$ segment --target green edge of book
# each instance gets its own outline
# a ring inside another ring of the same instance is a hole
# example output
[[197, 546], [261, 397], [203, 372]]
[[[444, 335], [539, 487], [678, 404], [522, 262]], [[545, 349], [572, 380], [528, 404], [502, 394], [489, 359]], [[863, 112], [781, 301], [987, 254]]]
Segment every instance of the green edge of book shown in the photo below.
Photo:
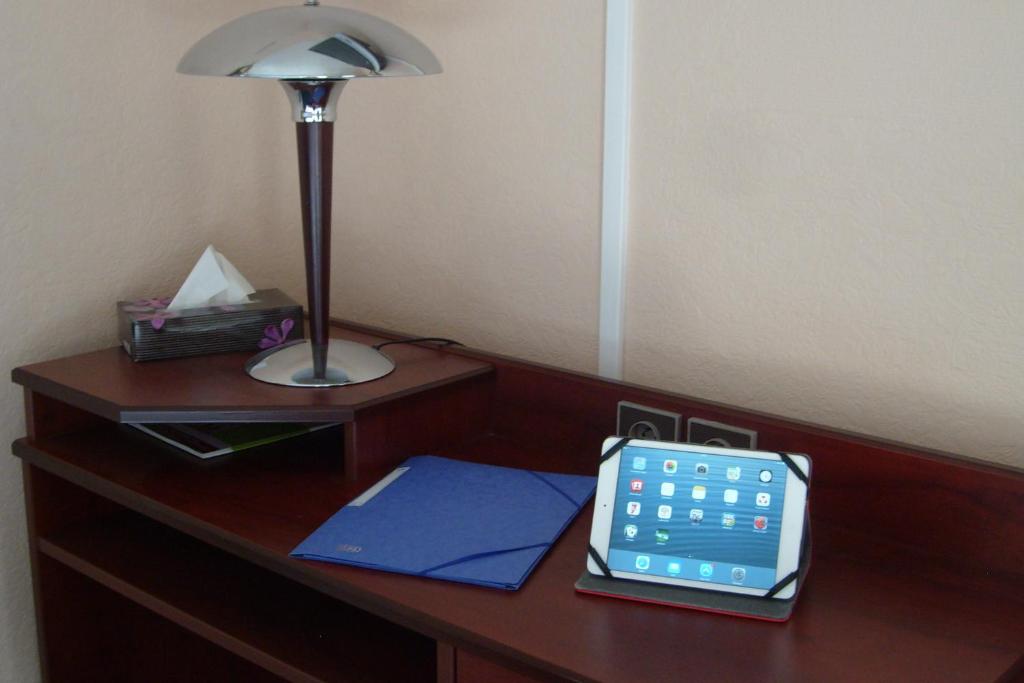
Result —
[[185, 424], [147, 424], [131, 423], [131, 427], [187, 453], [202, 459], [208, 459], [273, 443], [334, 426], [339, 423], [207, 423]]

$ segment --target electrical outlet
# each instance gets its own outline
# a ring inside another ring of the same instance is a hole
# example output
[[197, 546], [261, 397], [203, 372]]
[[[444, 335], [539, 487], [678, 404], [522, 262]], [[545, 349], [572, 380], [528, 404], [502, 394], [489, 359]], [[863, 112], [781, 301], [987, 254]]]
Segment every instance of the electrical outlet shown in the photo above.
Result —
[[673, 441], [679, 441], [681, 416], [678, 414], [620, 400], [618, 404], [617, 435], [650, 440]]
[[687, 442], [705, 445], [749, 449], [755, 449], [757, 442], [757, 432], [739, 427], [698, 418], [689, 418], [687, 422]]

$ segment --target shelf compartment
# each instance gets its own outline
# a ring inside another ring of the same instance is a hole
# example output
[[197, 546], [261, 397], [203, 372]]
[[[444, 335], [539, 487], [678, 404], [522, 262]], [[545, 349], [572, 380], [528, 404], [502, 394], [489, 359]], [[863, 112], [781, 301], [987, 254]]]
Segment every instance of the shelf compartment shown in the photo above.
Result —
[[288, 681], [411, 681], [432, 680], [436, 671], [436, 645], [434, 641], [285, 579], [127, 510], [101, 522], [73, 528], [39, 539], [40, 552], [175, 624]]
[[[44, 662], [43, 680], [64, 683], [139, 683], [180, 683], [184, 681], [244, 681], [248, 683], [280, 683], [283, 679], [162, 617], [47, 556], [40, 556], [38, 565], [41, 574], [51, 588], [44, 600], [48, 608], [41, 622], [46, 638], [40, 645], [51, 652]], [[60, 647], [50, 647], [57, 641]]]

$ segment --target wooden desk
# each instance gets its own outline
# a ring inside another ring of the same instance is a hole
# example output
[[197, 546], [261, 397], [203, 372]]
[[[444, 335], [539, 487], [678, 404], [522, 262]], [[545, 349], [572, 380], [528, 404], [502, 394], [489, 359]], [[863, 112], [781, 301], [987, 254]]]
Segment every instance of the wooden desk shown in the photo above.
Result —
[[[399, 366], [392, 378], [357, 387], [311, 391], [265, 386], [244, 378], [240, 354], [134, 365], [115, 349], [16, 369], [13, 379], [25, 386], [29, 436], [13, 444], [23, 461], [43, 670], [50, 680], [457, 681], [462, 683], [562, 679], [605, 681], [761, 680], [1009, 680], [1024, 673], [1024, 533], [1024, 476], [1019, 472], [843, 434], [665, 393], [466, 350], [391, 346]], [[517, 593], [291, 559], [286, 554], [325, 519], [405, 456], [427, 452], [484, 462], [593, 475], [601, 440], [614, 431], [616, 402], [622, 399], [755, 428], [764, 447], [809, 452], [814, 459], [812, 510], [815, 537], [811, 572], [792, 621], [781, 625], [579, 595], [572, 588], [584, 565], [591, 510], [585, 510]], [[164, 421], [251, 419], [320, 419], [344, 422], [338, 428], [209, 463], [183, 456], [116, 423], [136, 419]], [[389, 338], [386, 332], [336, 325], [336, 335], [363, 340]]]

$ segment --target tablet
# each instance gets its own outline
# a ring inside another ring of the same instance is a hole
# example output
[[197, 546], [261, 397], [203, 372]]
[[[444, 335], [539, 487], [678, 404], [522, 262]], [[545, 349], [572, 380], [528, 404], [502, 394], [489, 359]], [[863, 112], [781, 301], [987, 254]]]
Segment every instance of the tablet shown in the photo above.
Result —
[[[601, 463], [590, 543], [613, 577], [765, 597], [780, 581], [798, 570], [811, 461], [804, 455], [788, 454], [631, 439]], [[795, 579], [769, 597], [786, 600], [796, 593]], [[593, 574], [606, 574], [594, 558], [588, 556], [588, 570]], [[608, 453], [624, 440], [614, 436], [605, 441], [603, 452]]]

